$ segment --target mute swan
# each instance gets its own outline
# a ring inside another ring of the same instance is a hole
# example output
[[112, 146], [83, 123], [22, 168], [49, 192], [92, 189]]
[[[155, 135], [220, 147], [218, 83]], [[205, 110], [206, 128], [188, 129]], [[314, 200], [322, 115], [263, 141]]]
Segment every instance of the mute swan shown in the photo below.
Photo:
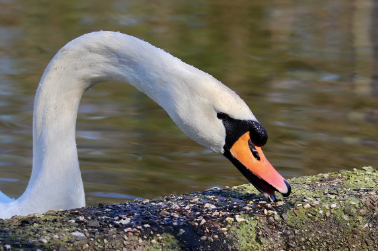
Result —
[[35, 98], [33, 122], [33, 165], [31, 177], [26, 190], [18, 200], [11, 199], [0, 192], [0, 218], [8, 218], [14, 215], [26, 215], [32, 213], [41, 213], [51, 210], [85, 207], [85, 195], [79, 165], [75, 140], [75, 130], [78, 107], [83, 93], [97, 83], [109, 80], [114, 80], [129, 83], [148, 96], [165, 109], [174, 122], [190, 137], [201, 145], [227, 157], [266, 198], [275, 201], [275, 190], [288, 197], [291, 190], [290, 185], [270, 164], [260, 148], [267, 142], [267, 134], [265, 130], [242, 99], [234, 92], [210, 75], [186, 63], [164, 51], [134, 37], [116, 32], [99, 31], [87, 34], [75, 39], [67, 44], [56, 54], [47, 67], [41, 79]]

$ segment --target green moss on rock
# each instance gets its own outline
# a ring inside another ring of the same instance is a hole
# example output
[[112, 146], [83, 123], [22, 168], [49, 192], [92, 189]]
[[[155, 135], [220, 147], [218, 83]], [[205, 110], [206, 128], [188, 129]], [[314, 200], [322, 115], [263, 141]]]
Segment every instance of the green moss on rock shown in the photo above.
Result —
[[45, 214], [35, 214], [24, 217], [18, 216], [5, 220], [0, 220], [0, 250], [165, 250], [350, 250], [378, 250], [378, 245], [376, 241], [378, 237], [377, 226], [378, 198], [377, 190], [378, 172], [369, 166], [359, 170], [347, 171], [296, 178], [290, 180], [293, 192], [289, 198], [281, 198], [279, 202], [272, 204], [268, 202], [250, 185], [242, 185], [237, 187], [221, 189], [215, 188], [201, 192], [182, 195], [172, 195], [152, 200], [136, 201], [110, 205], [84, 208], [66, 211], [51, 211]]

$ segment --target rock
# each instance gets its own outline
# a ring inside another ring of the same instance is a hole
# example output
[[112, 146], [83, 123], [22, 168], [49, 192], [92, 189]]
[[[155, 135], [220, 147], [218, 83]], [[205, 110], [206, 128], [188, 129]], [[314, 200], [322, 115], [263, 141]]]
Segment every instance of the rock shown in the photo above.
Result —
[[41, 239], [38, 239], [38, 242], [45, 244], [47, 243], [47, 240], [43, 238], [39, 238]]
[[304, 205], [303, 208], [307, 209], [311, 207], [311, 205], [307, 203], [307, 204]]
[[100, 225], [98, 221], [96, 220], [90, 220], [92, 221], [88, 221], [88, 226], [91, 227], [100, 227]]
[[284, 201], [279, 201], [277, 202], [276, 202], [275, 206], [278, 207], [283, 206], [285, 204]]
[[273, 217], [275, 221], [280, 221], [280, 216], [278, 214], [274, 214]]
[[228, 216], [225, 220], [229, 223], [231, 223], [235, 220], [233, 218], [229, 217]]
[[359, 215], [362, 216], [366, 215], [366, 210], [362, 209], [359, 209], [358, 212]]
[[235, 219], [239, 224], [239, 222], [243, 222], [247, 220], [245, 219], [240, 217], [240, 215], [235, 215]]
[[204, 208], [216, 209], [215, 208], [217, 207], [215, 205], [208, 203], [207, 202], [204, 206]]
[[359, 233], [359, 230], [355, 228], [353, 228], [352, 231], [353, 234], [356, 235]]
[[81, 240], [85, 238], [85, 235], [83, 233], [79, 232], [75, 231], [77, 232], [73, 232], [70, 234], [76, 238], [76, 240]]
[[352, 212], [352, 208], [350, 207], [346, 207], [344, 210], [345, 215], [346, 214], [350, 214]]
[[366, 166], [361, 168], [364, 170], [367, 171], [372, 171], [375, 169], [371, 166]]
[[289, 220], [288, 219], [288, 215], [285, 213], [284, 212], [281, 216], [281, 218], [285, 221]]
[[[147, 250], [151, 249], [164, 250], [172, 249], [183, 250], [312, 250], [315, 245], [320, 250], [325, 250], [329, 247], [335, 247], [339, 250], [354, 249], [378, 250], [378, 244], [375, 240], [378, 233], [375, 222], [378, 197], [374, 191], [378, 191], [378, 172], [374, 170], [370, 175], [365, 171], [357, 170], [355, 176], [353, 172], [344, 173], [335, 180], [335, 175], [331, 173], [327, 180], [316, 182], [321, 177], [317, 176], [310, 182], [300, 183], [296, 178], [289, 181], [295, 189], [289, 198], [282, 198], [281, 208], [272, 202], [272, 207], [265, 202], [259, 203], [264, 198], [259, 194], [250, 193], [249, 190], [231, 191], [219, 190], [217, 197], [210, 192], [189, 194], [192, 200], [199, 198], [194, 206], [185, 195], [177, 196], [171, 195], [155, 202], [137, 201], [64, 211], [38, 218], [32, 215], [28, 217], [13, 217], [8, 220], [0, 220], [0, 250], [16, 249], [21, 248], [25, 250], [107, 250], [111, 251], [122, 250]], [[322, 194], [325, 188], [332, 194], [334, 189], [340, 191], [334, 200]], [[28, 239], [22, 239], [17, 233], [26, 234]], [[366, 182], [365, 175], [369, 175], [370, 182]], [[210, 210], [212, 205], [217, 206], [216, 210]], [[293, 209], [296, 204], [299, 210]], [[367, 189], [360, 189], [363, 185]]]
[[275, 221], [273, 217], [271, 216], [269, 216], [268, 219], [268, 223], [273, 224]]
[[180, 236], [184, 234], [185, 232], [185, 230], [183, 229], [179, 229], [178, 236]]

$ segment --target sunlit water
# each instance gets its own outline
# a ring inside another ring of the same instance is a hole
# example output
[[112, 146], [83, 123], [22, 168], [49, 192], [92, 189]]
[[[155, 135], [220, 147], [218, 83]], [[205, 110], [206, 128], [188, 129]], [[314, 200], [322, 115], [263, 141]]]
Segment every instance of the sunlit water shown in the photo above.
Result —
[[[185, 61], [209, 73], [239, 93], [269, 133], [269, 142], [264, 148], [265, 155], [285, 178], [367, 166], [378, 167], [378, 88], [377, 81], [378, 59], [378, 37], [375, 18], [378, 8], [373, 1], [244, 1], [125, 1], [90, 1], [64, 1], [56, 2], [34, 1], [0, 1], [0, 190], [14, 197], [20, 196], [25, 189], [31, 173], [32, 153], [32, 113], [35, 90], [45, 67], [60, 47], [81, 34], [97, 30], [114, 30], [139, 37], [169, 52]], [[77, 125], [77, 144], [88, 205], [117, 202], [139, 197], [151, 198], [171, 193], [181, 193], [200, 190], [210, 187], [241, 184], [247, 181], [228, 160], [203, 148], [183, 134], [160, 107], [129, 85], [118, 83], [103, 83], [86, 92], [81, 103]]]

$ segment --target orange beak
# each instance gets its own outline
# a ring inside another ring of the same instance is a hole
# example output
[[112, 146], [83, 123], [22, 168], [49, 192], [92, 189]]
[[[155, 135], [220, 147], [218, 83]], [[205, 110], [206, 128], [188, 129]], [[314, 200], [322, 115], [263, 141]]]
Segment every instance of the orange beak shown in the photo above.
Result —
[[[276, 190], [282, 194], [282, 195], [287, 196], [291, 193], [291, 188], [287, 181], [279, 174], [269, 162], [262, 151], [261, 147], [255, 146], [251, 141], [249, 132], [247, 132], [238, 139], [231, 148], [230, 151], [231, 155], [241, 164], [235, 165], [257, 189], [268, 199], [268, 198], [273, 201], [277, 201], [274, 194]], [[230, 160], [235, 164], [235, 161]]]

